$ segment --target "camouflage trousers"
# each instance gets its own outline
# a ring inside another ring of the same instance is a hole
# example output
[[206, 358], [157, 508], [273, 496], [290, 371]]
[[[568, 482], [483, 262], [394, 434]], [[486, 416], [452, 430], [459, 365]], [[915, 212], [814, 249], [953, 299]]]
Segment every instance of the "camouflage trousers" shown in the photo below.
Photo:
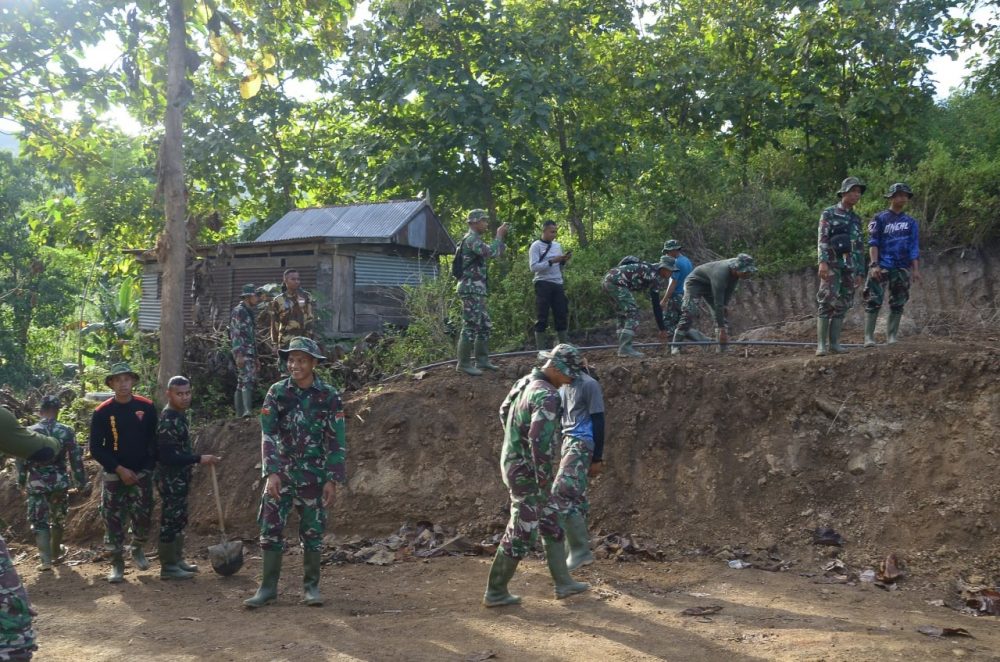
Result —
[[[563, 532], [558, 521], [559, 514], [555, 499], [550, 492], [550, 485], [540, 485], [537, 479], [535, 468], [530, 460], [522, 458], [512, 458], [504, 467], [503, 480], [510, 492], [510, 518], [499, 545], [505, 555], [517, 559], [523, 559], [529, 552], [539, 532], [545, 537], [551, 537], [557, 540], [563, 540]], [[545, 476], [551, 476], [551, 465], [546, 470], [537, 472]]]
[[64, 527], [68, 512], [68, 493], [65, 489], [42, 492], [28, 492], [27, 497], [27, 519], [33, 531], [45, 530]]
[[855, 290], [853, 269], [837, 264], [829, 264], [829, 276], [825, 279], [821, 279], [819, 290], [817, 294], [818, 318], [843, 318], [849, 309], [853, 306], [853, 302]]
[[563, 439], [561, 463], [554, 481], [552, 492], [559, 514], [565, 516], [579, 514], [585, 517], [589, 514], [589, 502], [586, 494], [588, 483], [588, 472], [591, 465], [592, 453], [591, 444], [584, 440], [573, 436], [568, 436]]
[[0, 536], [0, 660], [29, 660], [33, 651], [38, 649], [35, 643], [35, 633], [32, 627], [32, 616], [36, 614], [30, 605], [27, 594], [18, 576], [5, 541]]
[[613, 301], [617, 310], [617, 322], [618, 330], [630, 331], [634, 334], [637, 330], [639, 325], [639, 310], [633, 293], [626, 287], [619, 286], [608, 280], [604, 280], [602, 284], [603, 289]]
[[666, 331], [668, 338], [672, 338], [675, 331], [678, 325], [682, 314], [683, 298], [682, 294], [674, 292], [668, 301], [666, 307], [663, 311], [664, 330]]
[[262, 496], [258, 518], [260, 533], [260, 546], [262, 550], [273, 551], [284, 551], [283, 530], [293, 506], [299, 515], [299, 539], [305, 551], [320, 551], [328, 514], [322, 503], [322, 485], [293, 486], [283, 477], [278, 500], [267, 494], [266, 487]]
[[160, 542], [167, 543], [173, 542], [179, 534], [182, 534], [188, 523], [188, 507], [187, 503], [191, 478], [191, 467], [184, 467], [180, 469], [174, 468], [166, 469], [162, 468], [158, 470], [156, 483], [161, 499], [161, 518], [159, 536]]
[[489, 339], [492, 327], [487, 308], [487, 295], [482, 293], [459, 294], [462, 306], [462, 322], [461, 337], [465, 340], [474, 342], [476, 338]]
[[241, 368], [237, 362], [236, 372], [237, 376], [237, 390], [241, 390], [245, 388], [255, 386], [257, 379], [257, 361], [255, 356], [247, 356]]
[[902, 313], [905, 305], [908, 301], [911, 281], [909, 270], [904, 268], [897, 268], [886, 270], [882, 270], [879, 278], [872, 278], [870, 274], [865, 283], [863, 297], [865, 310], [869, 312], [878, 312], [882, 306], [885, 294], [885, 284], [888, 283], [890, 309], [894, 312]]
[[106, 529], [104, 541], [106, 549], [120, 553], [124, 544], [126, 524], [131, 532], [133, 544], [141, 544], [147, 540], [153, 509], [153, 481], [150, 472], [138, 472], [139, 481], [133, 485], [127, 485], [114, 474], [103, 473], [104, 477], [100, 510]]
[[[693, 326], [699, 315], [699, 299], [704, 299], [709, 306], [714, 306], [714, 299], [710, 293], [704, 292], [698, 292], [691, 288], [687, 288], [680, 304], [680, 313], [679, 318], [674, 335], [680, 334], [679, 339], [683, 339]], [[728, 323], [724, 322], [723, 326], [728, 332]]]

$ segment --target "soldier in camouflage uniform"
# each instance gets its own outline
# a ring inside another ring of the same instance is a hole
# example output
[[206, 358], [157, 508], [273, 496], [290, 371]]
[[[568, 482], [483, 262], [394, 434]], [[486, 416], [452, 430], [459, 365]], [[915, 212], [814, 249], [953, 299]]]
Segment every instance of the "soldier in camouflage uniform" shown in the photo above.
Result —
[[[757, 270], [754, 260], [750, 255], [742, 253], [733, 258], [705, 263], [695, 268], [686, 280], [680, 321], [674, 334], [674, 343], [683, 342], [686, 338], [698, 342], [704, 342], [709, 339], [694, 328], [694, 322], [698, 314], [699, 299], [703, 299], [712, 307], [714, 315], [716, 341], [721, 352], [728, 343], [728, 332], [727, 307], [741, 280], [752, 276]], [[671, 355], [681, 354], [681, 345], [674, 344], [671, 348]]]
[[488, 213], [481, 209], [473, 209], [466, 220], [470, 230], [462, 239], [455, 258], [461, 260], [462, 274], [456, 287], [462, 306], [463, 325], [457, 347], [458, 360], [456, 369], [474, 376], [481, 375], [483, 369], [496, 370], [497, 366], [489, 362], [489, 341], [491, 325], [487, 309], [487, 260], [501, 255], [505, 249], [504, 240], [509, 228], [505, 222], [497, 229], [496, 239], [489, 245], [482, 238], [488, 227]]
[[[29, 660], [37, 647], [31, 618], [35, 613], [30, 605], [27, 594], [18, 576], [5, 541], [0, 536], [0, 660]], [[63, 448], [62, 441], [24, 429], [9, 410], [0, 406], [0, 452], [36, 463], [53, 461]]]
[[160, 578], [164, 580], [191, 578], [198, 569], [196, 565], [186, 563], [183, 558], [184, 533], [188, 520], [187, 501], [192, 475], [192, 464], [214, 465], [222, 459], [216, 455], [194, 455], [188, 429], [188, 423], [185, 412], [190, 408], [192, 393], [190, 381], [184, 376], [174, 376], [168, 381], [167, 403], [160, 415], [157, 429], [158, 451], [158, 464], [156, 474], [157, 487], [161, 497], [161, 520], [158, 549], [161, 567]]
[[[644, 355], [633, 347], [634, 338], [639, 325], [639, 312], [633, 292], [647, 290], [660, 291], [666, 289], [671, 275], [676, 269], [674, 258], [665, 254], [657, 265], [626, 258], [608, 272], [603, 279], [602, 287], [615, 304], [618, 312], [618, 337], [619, 343], [618, 356], [627, 357], [641, 357]], [[661, 328], [663, 323], [661, 314], [657, 321]], [[660, 297], [656, 295], [657, 302]]]
[[300, 276], [297, 269], [292, 268], [284, 270], [282, 290], [270, 303], [270, 339], [279, 357], [279, 368], [282, 374], [287, 374], [280, 350], [284, 347], [295, 337], [303, 337], [314, 338], [315, 316], [314, 305], [310, 294], [300, 288]]
[[337, 483], [344, 483], [346, 446], [344, 411], [338, 391], [315, 376], [314, 369], [324, 358], [314, 340], [297, 336], [281, 351], [287, 360], [290, 377], [272, 385], [265, 398], [260, 415], [262, 434], [262, 476], [267, 479], [259, 510], [260, 542], [263, 555], [263, 579], [255, 596], [243, 602], [249, 608], [257, 608], [276, 600], [284, 545], [282, 533], [292, 507], [299, 513], [299, 538], [303, 548], [304, 604], [317, 607], [323, 604], [319, 586], [322, 541], [327, 519], [326, 510], [335, 500]]
[[817, 325], [818, 342], [816, 356], [825, 356], [828, 352], [843, 353], [848, 351], [839, 344], [844, 318], [848, 310], [852, 307], [855, 289], [860, 285], [865, 269], [861, 220], [853, 210], [867, 187], [856, 177], [846, 177], [837, 193], [840, 201], [822, 212], [818, 227], [818, 273], [820, 285], [817, 297], [818, 310]]
[[554, 581], [556, 597], [561, 599], [586, 590], [589, 585], [573, 581], [566, 566], [566, 554], [563, 532], [559, 525], [557, 504], [552, 492], [558, 448], [561, 403], [558, 388], [571, 382], [580, 372], [582, 359], [578, 349], [568, 344], [559, 344], [552, 350], [538, 353], [544, 364], [516, 382], [499, 409], [505, 435], [500, 457], [503, 481], [510, 491], [510, 519], [494, 557], [483, 602], [487, 608], [520, 603], [520, 597], [510, 593], [507, 587], [520, 560], [527, 555], [539, 531], [542, 536], [547, 564]]
[[237, 383], [234, 403], [237, 417], [251, 416], [253, 412], [253, 394], [260, 366], [257, 356], [256, 337], [255, 308], [258, 302], [256, 288], [251, 284], [245, 284], [242, 289], [241, 302], [232, 310], [229, 330], [233, 355], [237, 371]]
[[82, 449], [77, 445], [73, 429], [56, 421], [61, 404], [57, 396], [49, 395], [42, 398], [40, 409], [40, 422], [30, 427], [31, 431], [59, 440], [62, 444], [62, 449], [54, 462], [37, 463], [19, 459], [17, 463], [19, 486], [27, 490], [27, 516], [36, 538], [40, 561], [37, 569], [41, 571], [51, 571], [53, 561], [57, 563], [63, 558], [62, 542], [68, 509], [68, 491], [70, 487], [70, 470], [73, 483], [78, 489], [86, 485], [86, 476], [83, 464]]

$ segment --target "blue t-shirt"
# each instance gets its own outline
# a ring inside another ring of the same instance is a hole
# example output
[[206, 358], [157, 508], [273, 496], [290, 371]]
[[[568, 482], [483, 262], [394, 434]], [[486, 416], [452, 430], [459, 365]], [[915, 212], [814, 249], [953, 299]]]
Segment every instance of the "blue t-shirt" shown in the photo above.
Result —
[[869, 237], [868, 245], [877, 247], [879, 256], [879, 266], [886, 269], [901, 268], [910, 268], [912, 261], [919, 259], [919, 239], [918, 224], [916, 220], [904, 213], [895, 213], [890, 208], [874, 216], [868, 225]]
[[693, 265], [690, 259], [684, 255], [680, 255], [675, 259], [675, 264], [677, 271], [672, 274], [672, 278], [676, 279], [678, 284], [675, 289], [675, 294], [684, 295], [684, 283], [687, 277], [693, 270]]

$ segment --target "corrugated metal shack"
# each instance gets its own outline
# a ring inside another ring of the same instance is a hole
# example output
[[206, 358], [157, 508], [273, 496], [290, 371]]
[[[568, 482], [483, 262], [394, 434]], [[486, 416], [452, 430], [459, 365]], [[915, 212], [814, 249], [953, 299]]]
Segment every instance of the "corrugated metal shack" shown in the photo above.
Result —
[[[327, 336], [353, 336], [381, 329], [385, 323], [404, 326], [409, 322], [402, 301], [402, 286], [438, 276], [438, 256], [453, 254], [456, 246], [426, 199], [329, 207], [297, 209], [287, 213], [253, 242], [198, 247], [186, 273], [187, 293], [184, 312], [186, 326], [227, 326], [230, 311], [238, 302], [243, 283], [281, 283], [283, 270], [293, 267], [299, 270], [303, 288], [313, 295]], [[144, 266], [139, 321], [141, 330], [158, 330], [160, 321], [161, 271], [153, 251], [133, 251]]]

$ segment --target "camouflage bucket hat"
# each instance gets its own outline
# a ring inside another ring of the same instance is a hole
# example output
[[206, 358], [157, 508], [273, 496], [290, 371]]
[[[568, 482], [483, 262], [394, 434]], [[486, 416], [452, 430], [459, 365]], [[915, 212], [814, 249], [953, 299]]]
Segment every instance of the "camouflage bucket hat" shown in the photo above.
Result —
[[485, 210], [481, 209], [474, 209], [468, 213], [467, 223], [472, 223], [484, 219], [488, 218], [488, 214]]
[[551, 351], [540, 351], [537, 356], [543, 360], [551, 361], [558, 370], [568, 377], [575, 378], [580, 374], [583, 369], [583, 358], [578, 348], [568, 343], [563, 343], [556, 345]]
[[754, 260], [749, 254], [742, 253], [730, 260], [730, 267], [741, 273], [756, 273], [757, 271]]
[[667, 251], [678, 250], [682, 250], [683, 248], [682, 244], [678, 240], [674, 239], [668, 239], [663, 245], [662, 249], [665, 253]]
[[668, 255], [664, 255], [660, 257], [660, 262], [656, 266], [657, 270], [662, 269], [666, 269], [669, 271], [674, 272], [678, 271], [678, 267], [676, 265], [676, 259]]
[[900, 182], [893, 184], [889, 187], [888, 192], [883, 198], [889, 199], [893, 197], [898, 193], [906, 193], [910, 199], [913, 197], [913, 193], [911, 189], [907, 184]]
[[258, 289], [252, 284], [245, 284], [242, 288], [241, 298], [258, 294]]
[[316, 342], [311, 339], [306, 337], [299, 336], [291, 339], [287, 347], [279, 350], [279, 354], [286, 359], [290, 352], [295, 351], [302, 351], [324, 362], [326, 358], [321, 352]]
[[137, 382], [141, 377], [131, 369], [129, 363], [125, 362], [119, 362], [112, 365], [108, 374], [105, 379], [105, 384], [110, 387], [110, 383], [112, 378], [120, 374], [130, 374]]
[[40, 410], [54, 409], [58, 409], [62, 407], [61, 399], [56, 395], [46, 395], [41, 400], [39, 407]]
[[867, 186], [863, 184], [859, 178], [855, 177], [848, 177], [843, 180], [840, 188], [837, 193], [838, 198], [849, 191], [852, 188], [856, 186], [860, 187], [862, 195], [866, 190]]

